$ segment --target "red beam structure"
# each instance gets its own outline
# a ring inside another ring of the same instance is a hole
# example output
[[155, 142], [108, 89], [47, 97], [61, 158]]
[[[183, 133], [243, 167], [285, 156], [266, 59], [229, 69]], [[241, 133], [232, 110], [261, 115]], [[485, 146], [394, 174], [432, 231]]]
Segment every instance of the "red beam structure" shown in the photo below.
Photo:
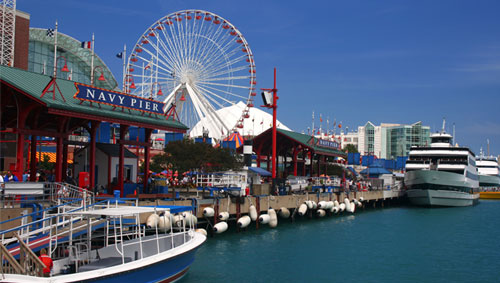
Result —
[[[59, 182], [65, 180], [67, 168], [68, 145], [89, 146], [89, 163], [90, 187], [94, 189], [96, 181], [96, 132], [101, 122], [120, 124], [121, 140], [120, 146], [119, 187], [123, 194], [124, 168], [124, 145], [145, 146], [147, 151], [145, 163], [149, 164], [151, 140], [151, 133], [154, 129], [184, 133], [189, 128], [181, 123], [172, 119], [167, 119], [163, 113], [144, 115], [145, 111], [134, 109], [128, 109], [124, 111], [111, 105], [85, 102], [76, 98], [77, 88], [74, 81], [67, 80], [53, 79], [49, 76], [25, 71], [21, 69], [0, 65], [0, 119], [5, 130], [0, 133], [2, 141], [8, 136], [7, 142], [16, 143], [15, 150], [7, 151], [5, 156], [15, 160], [13, 173], [20, 179], [28, 165], [31, 173], [30, 181], [36, 181], [37, 153], [38, 137], [51, 137], [55, 138], [56, 149], [55, 180]], [[126, 141], [125, 136], [129, 126], [133, 126], [146, 129], [147, 137], [146, 142]], [[86, 128], [90, 135], [90, 143], [72, 141], [68, 141], [68, 136], [81, 127]], [[53, 87], [56, 82], [58, 87], [58, 95], [45, 95], [49, 86]], [[25, 150], [27, 136], [31, 136], [29, 150]], [[27, 156], [31, 162], [26, 166]], [[2, 164], [7, 168], [11, 164]], [[74, 170], [73, 176], [76, 177]]]
[[149, 163], [150, 157], [150, 146], [152, 130], [150, 129], [146, 129], [145, 132], [145, 139], [144, 158], [145, 165], [144, 168], [144, 178], [143, 183], [144, 193], [149, 193], [150, 188], [148, 187], [148, 183], [150, 167], [150, 161]]
[[100, 122], [96, 121], [92, 121], [90, 124], [90, 144], [89, 165], [89, 177], [90, 184], [89, 188], [90, 190], [95, 192], [95, 167], [96, 142], [96, 134], [98, 127], [99, 129]]
[[[121, 142], [119, 144], [119, 157], [118, 180], [118, 184], [120, 191], [120, 197], [121, 195], [123, 198], [124, 185], [124, 144], [125, 143]], [[125, 140], [126, 133], [128, 132], [128, 125], [120, 125], [120, 141]]]

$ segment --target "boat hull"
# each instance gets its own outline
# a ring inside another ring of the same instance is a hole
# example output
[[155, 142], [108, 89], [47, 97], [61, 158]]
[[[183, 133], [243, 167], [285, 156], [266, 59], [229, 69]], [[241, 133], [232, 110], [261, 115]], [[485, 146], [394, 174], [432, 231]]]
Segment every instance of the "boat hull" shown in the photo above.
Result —
[[47, 278], [13, 274], [5, 274], [5, 278], [0, 278], [0, 282], [175, 282], [184, 276], [195, 259], [195, 254], [197, 250], [206, 239], [204, 235], [195, 232], [193, 240], [173, 250], [169, 250], [163, 253], [127, 263], [97, 270], [56, 276]]
[[484, 192], [480, 192], [480, 199], [500, 199], [500, 192], [492, 192], [486, 191]]
[[408, 171], [405, 176], [405, 184], [408, 190], [407, 193], [408, 198], [412, 204], [423, 206], [470, 206], [478, 203], [479, 194], [472, 192], [478, 189], [478, 181], [467, 179], [463, 175], [442, 171], [422, 170]]
[[500, 176], [486, 175], [479, 175], [479, 185], [482, 187], [500, 187]]

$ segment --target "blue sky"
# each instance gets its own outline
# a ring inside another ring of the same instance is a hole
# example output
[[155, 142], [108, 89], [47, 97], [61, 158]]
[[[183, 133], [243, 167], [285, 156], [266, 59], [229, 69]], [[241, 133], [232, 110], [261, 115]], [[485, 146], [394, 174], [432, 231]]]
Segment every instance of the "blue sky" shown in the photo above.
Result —
[[31, 27], [52, 28], [57, 18], [60, 31], [82, 41], [90, 40], [95, 32], [95, 51], [108, 65], [117, 79], [121, 80], [122, 62], [114, 56], [122, 50], [124, 44], [131, 47], [148, 27], [159, 18], [176, 11], [186, 9], [203, 9], [222, 16], [236, 26], [248, 41], [256, 60], [258, 88], [272, 87], [272, 70], [276, 66], [279, 98], [278, 118], [289, 127], [297, 131], [307, 130], [311, 123], [312, 110], [316, 112], [316, 124], [321, 113], [325, 121], [328, 115], [352, 129], [371, 121], [375, 123], [410, 123], [421, 121], [435, 131], [441, 127], [442, 118], [446, 117], [448, 128], [455, 122], [457, 143], [469, 146], [478, 154], [480, 146], [486, 149], [486, 139], [490, 139], [490, 152], [500, 155], [500, 8], [500, 1], [477, 0], [473, 1], [447, 0], [436, 1], [370, 0], [332, 1], [277, 1], [267, 0], [239, 1], [233, 0], [191, 1], [169, 0], [158, 1], [46, 0], [17, 0], [18, 9], [31, 14]]

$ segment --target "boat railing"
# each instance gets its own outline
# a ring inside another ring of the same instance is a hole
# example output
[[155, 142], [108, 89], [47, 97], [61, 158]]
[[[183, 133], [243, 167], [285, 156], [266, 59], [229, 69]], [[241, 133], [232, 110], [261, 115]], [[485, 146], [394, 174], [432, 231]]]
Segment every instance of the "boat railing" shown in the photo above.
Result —
[[[55, 240], [54, 245], [57, 245], [57, 239], [63, 235], [71, 235], [74, 224], [81, 220], [81, 218], [69, 218], [60, 212], [75, 212], [99, 205], [109, 205], [106, 200], [87, 206], [82, 206], [72, 207], [68, 205], [77, 203], [81, 203], [81, 200], [75, 200], [72, 202], [66, 203], [51, 207], [43, 210], [44, 216], [42, 219], [36, 220], [13, 228], [0, 231], [0, 237], [2, 245], [7, 245], [19, 241], [15, 237], [11, 237], [14, 233], [29, 246], [30, 237], [40, 234], [48, 234], [51, 253], [55, 248], [52, 247], [53, 243], [53, 237]], [[0, 222], [0, 224], [3, 224], [21, 219], [26, 223], [28, 218], [33, 216], [34, 213], [23, 215], [6, 221]], [[59, 212], [56, 214], [48, 214], [48, 212], [55, 209]]]
[[37, 276], [41, 277], [43, 274], [43, 270], [45, 266], [41, 260], [37, 256], [19, 237], [17, 234], [14, 234], [20, 244], [20, 253], [19, 262], [13, 257], [4, 245], [5, 244], [0, 245], [0, 259], [2, 263], [1, 266], [1, 274], [20, 274], [33, 276]]

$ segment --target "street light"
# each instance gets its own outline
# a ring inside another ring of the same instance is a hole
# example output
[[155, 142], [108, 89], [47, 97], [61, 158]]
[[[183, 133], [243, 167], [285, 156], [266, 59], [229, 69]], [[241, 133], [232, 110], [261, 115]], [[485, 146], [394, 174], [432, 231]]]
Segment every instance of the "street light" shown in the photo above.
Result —
[[101, 81], [106, 81], [106, 78], [104, 76], [104, 70], [102, 66], [95, 66], [92, 73], [91, 81], [91, 85], [94, 85], [94, 79], [95, 71], [96, 69], [100, 69], [101, 73], [98, 79], [96, 80]]
[[163, 94], [161, 87], [161, 84], [158, 82], [153, 82], [153, 84], [151, 86], [151, 98], [153, 98], [153, 89], [156, 84], [158, 85], [158, 90], [156, 94], [158, 96], [162, 96]]
[[56, 61], [56, 67], [57, 69], [57, 64], [60, 58], [64, 59], [64, 65], [61, 69], [61, 72], [69, 72], [68, 66], [67, 65], [67, 61], [66, 57], [65, 57], [61, 55], [61, 56], [58, 57]]

